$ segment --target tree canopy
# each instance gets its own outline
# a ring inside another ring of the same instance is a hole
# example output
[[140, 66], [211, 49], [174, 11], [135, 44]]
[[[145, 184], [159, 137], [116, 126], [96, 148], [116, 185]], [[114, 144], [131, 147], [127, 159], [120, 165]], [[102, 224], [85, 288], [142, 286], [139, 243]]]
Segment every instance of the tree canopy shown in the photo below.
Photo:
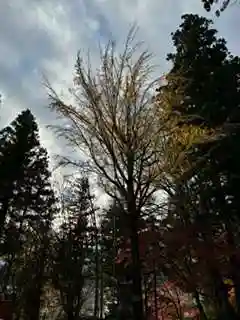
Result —
[[[100, 62], [97, 70], [92, 67], [90, 60], [79, 54], [76, 61], [71, 103], [63, 99], [48, 85], [50, 109], [63, 119], [51, 127], [58, 137], [64, 140], [69, 149], [75, 152], [75, 158], [63, 148], [59, 164], [75, 170], [72, 175], [61, 176], [61, 183], [52, 177], [47, 150], [41, 146], [37, 121], [29, 109], [23, 111], [10, 123], [0, 130], [0, 283], [1, 287], [0, 318], [4, 316], [1, 312], [8, 312], [17, 320], [59, 319], [64, 320], [183, 320], [188, 319], [203, 320], [240, 319], [240, 235], [239, 152], [240, 58], [229, 51], [226, 40], [219, 35], [211, 20], [196, 14], [184, 14], [180, 25], [171, 35], [174, 50], [165, 57], [170, 65], [163, 84], [161, 73], [157, 78], [151, 54], [136, 39], [136, 30], [131, 28], [121, 53], [115, 42], [111, 41], [99, 52]], [[231, 1], [202, 1], [207, 11], [215, 7], [218, 15], [230, 5]], [[105, 204], [98, 199], [99, 190], [109, 197]]]

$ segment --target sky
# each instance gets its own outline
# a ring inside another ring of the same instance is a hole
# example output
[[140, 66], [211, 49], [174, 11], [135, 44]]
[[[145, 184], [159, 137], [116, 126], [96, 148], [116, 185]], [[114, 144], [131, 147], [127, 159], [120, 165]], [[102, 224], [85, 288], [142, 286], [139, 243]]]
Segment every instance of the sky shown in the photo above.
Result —
[[233, 54], [240, 54], [240, 44], [238, 30], [240, 30], [240, 6], [236, 5], [227, 9], [219, 19], [215, 18], [213, 12], [207, 15], [203, 8], [200, 0], [0, 0], [0, 91], [2, 98], [0, 118], [0, 129], [12, 121], [18, 113], [27, 108], [31, 110], [37, 119], [40, 129], [40, 135], [42, 143], [47, 149], [51, 158], [56, 154], [62, 153], [64, 149], [63, 145], [46, 126], [56, 121], [56, 116], [49, 111], [47, 92], [44, 86], [44, 77], [46, 77], [53, 87], [60, 93], [72, 86], [74, 66], [78, 50], [82, 52], [89, 52], [95, 67], [98, 63], [98, 53], [99, 43], [104, 45], [109, 39], [114, 39], [121, 46], [132, 24], [136, 23], [139, 28], [137, 39], [144, 41], [147, 47], [154, 55], [160, 74], [166, 71], [168, 67], [165, 60], [166, 56], [172, 49], [170, 33], [175, 31], [180, 23], [182, 13], [197, 13], [214, 19], [215, 27], [228, 42], [228, 47]]

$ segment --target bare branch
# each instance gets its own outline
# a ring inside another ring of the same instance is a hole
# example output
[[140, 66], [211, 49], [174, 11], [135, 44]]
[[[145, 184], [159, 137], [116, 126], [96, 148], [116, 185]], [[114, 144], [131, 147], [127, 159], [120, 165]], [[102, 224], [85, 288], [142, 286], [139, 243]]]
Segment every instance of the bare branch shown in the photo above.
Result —
[[[127, 201], [129, 191], [133, 189], [136, 207], [140, 209], [161, 185], [161, 180], [166, 189], [165, 159], [165, 146], [170, 124], [170, 119], [163, 118], [159, 106], [153, 102], [152, 94], [159, 79], [151, 80], [153, 69], [151, 61], [152, 56], [148, 51], [140, 50], [142, 43], [135, 42], [136, 28], [132, 27], [129, 33], [122, 54], [117, 54], [115, 42], [109, 42], [105, 49], [100, 51], [100, 66], [96, 73], [92, 71], [90, 60], [86, 63], [82, 56], [78, 55], [76, 66], [75, 88], [71, 90], [76, 101], [76, 105], [69, 105], [63, 102], [48, 85], [51, 108], [68, 121], [68, 127], [52, 127], [59, 137], [65, 138], [69, 146], [84, 152], [87, 158], [87, 165], [89, 170], [98, 174], [101, 183], [107, 193], [115, 198], [117, 193]], [[65, 163], [72, 163], [65, 159]]]

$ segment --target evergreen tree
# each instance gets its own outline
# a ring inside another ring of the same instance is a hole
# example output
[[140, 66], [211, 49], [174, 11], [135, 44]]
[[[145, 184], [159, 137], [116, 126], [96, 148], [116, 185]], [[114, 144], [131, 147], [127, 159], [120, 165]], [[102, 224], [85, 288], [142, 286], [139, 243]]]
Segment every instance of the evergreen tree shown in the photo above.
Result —
[[176, 53], [169, 54], [168, 59], [174, 64], [169, 74], [169, 78], [174, 75], [177, 80], [173, 84], [170, 79], [171, 90], [179, 90], [181, 86], [184, 94], [181, 98], [181, 101], [178, 106], [178, 111], [182, 114], [194, 116], [198, 116], [198, 123], [212, 128], [216, 128], [229, 118], [237, 109], [239, 101], [239, 85], [238, 80], [240, 62], [238, 57], [233, 57], [228, 51], [225, 40], [216, 36], [217, 31], [211, 27], [212, 21], [197, 15], [185, 15], [181, 18], [184, 20], [179, 29], [172, 35], [173, 43], [176, 49]]
[[[169, 55], [169, 59], [174, 63], [169, 76], [179, 75], [180, 81], [172, 85], [170, 80], [168, 89], [177, 90], [182, 86], [183, 90], [183, 95], [177, 109], [181, 116], [193, 119], [193, 121], [187, 120], [188, 127], [206, 128], [212, 131], [214, 139], [207, 140], [200, 144], [194, 145], [189, 159], [195, 166], [195, 171], [191, 171], [187, 174], [193, 175], [203, 182], [212, 202], [208, 205], [215, 207], [213, 211], [218, 212], [220, 217], [227, 222], [231, 220], [236, 222], [239, 218], [237, 208], [239, 204], [239, 194], [236, 187], [239, 182], [239, 155], [236, 151], [240, 143], [239, 126], [240, 115], [239, 110], [240, 93], [239, 86], [240, 58], [232, 56], [228, 51], [224, 40], [216, 38], [216, 30], [210, 28], [212, 22], [204, 18], [192, 15], [183, 16], [184, 21], [180, 28], [172, 37], [177, 50], [176, 54]], [[200, 167], [195, 165], [200, 163]]]
[[21, 250], [15, 258], [10, 270], [11, 280], [12, 298], [14, 306], [14, 313], [16, 317], [22, 317], [27, 320], [40, 319], [42, 303], [42, 297], [44, 292], [44, 288], [48, 279], [48, 274], [50, 251], [49, 244], [50, 246], [50, 233], [48, 228], [42, 228], [42, 230], [38, 229], [25, 232], [25, 242]]
[[6, 283], [5, 290], [10, 290], [13, 294], [12, 298], [15, 301], [16, 313], [25, 315], [25, 319], [38, 319], [40, 312], [40, 301], [45, 279], [45, 269], [48, 244], [48, 236], [56, 210], [55, 199], [50, 180], [51, 175], [48, 168], [48, 159], [46, 150], [40, 144], [37, 124], [29, 109], [19, 114], [15, 120], [7, 127], [0, 132], [1, 141], [0, 148], [0, 185], [1, 249], [1, 255], [8, 263], [8, 271], [5, 281]]
[[18, 226], [20, 233], [26, 223], [36, 225], [39, 223], [50, 225], [53, 217], [53, 213], [52, 209], [54, 202], [54, 195], [51, 186], [50, 177], [51, 175], [48, 168], [48, 159], [46, 150], [40, 146], [37, 124], [29, 109], [21, 113], [12, 123], [11, 125], [3, 129], [0, 133], [1, 140], [0, 149], [0, 225], [2, 233], [5, 224], [10, 222]]
[[90, 297], [89, 296], [94, 288], [93, 281], [95, 275], [94, 266], [94, 251], [95, 243], [92, 229], [89, 225], [89, 220], [92, 210], [89, 195], [89, 185], [87, 179], [78, 179], [71, 185], [70, 190], [66, 190], [63, 196], [63, 208], [65, 216], [65, 222], [60, 226], [60, 231], [56, 236], [52, 252], [52, 266], [51, 277], [53, 286], [59, 293], [62, 307], [68, 320], [78, 319], [83, 311], [83, 307]]
[[[180, 131], [182, 136], [176, 139], [175, 144], [186, 144], [186, 141], [195, 141], [192, 137], [193, 129], [197, 132], [205, 131], [211, 132], [207, 139], [202, 140], [200, 134], [197, 139], [202, 143], [192, 143], [186, 155], [189, 166], [182, 169], [178, 177], [176, 192], [174, 201], [176, 212], [182, 212], [181, 223], [191, 226], [194, 220], [200, 231], [197, 236], [203, 238], [209, 247], [214, 245], [216, 234], [226, 232], [228, 245], [233, 249], [237, 249], [236, 241], [239, 237], [239, 232], [235, 226], [240, 217], [236, 209], [239, 205], [239, 194], [236, 187], [239, 183], [239, 169], [237, 165], [240, 156], [236, 153], [240, 140], [238, 125], [239, 119], [239, 103], [240, 99], [239, 84], [240, 58], [231, 55], [227, 49], [225, 40], [217, 38], [215, 29], [211, 29], [212, 22], [196, 15], [185, 15], [179, 29], [172, 35], [174, 44], [176, 48], [176, 53], [168, 55], [168, 59], [172, 61], [173, 66], [168, 76], [168, 85], [159, 92], [171, 94], [174, 102], [170, 109], [178, 115]], [[235, 253], [229, 252], [228, 272], [223, 273], [222, 265], [215, 263], [215, 267], [207, 266], [209, 272], [215, 287], [215, 294], [222, 316], [230, 315], [234, 318], [233, 311], [228, 302], [227, 291], [222, 280], [223, 274], [234, 279], [237, 298], [238, 294], [239, 280], [235, 270], [239, 269]]]

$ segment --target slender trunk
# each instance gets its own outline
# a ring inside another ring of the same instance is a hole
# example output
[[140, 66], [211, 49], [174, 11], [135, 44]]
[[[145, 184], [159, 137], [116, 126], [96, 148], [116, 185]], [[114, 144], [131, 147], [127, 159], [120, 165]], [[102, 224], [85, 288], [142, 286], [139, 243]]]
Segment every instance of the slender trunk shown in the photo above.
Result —
[[74, 320], [74, 318], [75, 318], [72, 310], [70, 310], [69, 312], [68, 310], [67, 316], [67, 320]]
[[237, 261], [236, 255], [234, 252], [236, 249], [235, 241], [233, 233], [233, 229], [232, 224], [231, 217], [229, 217], [228, 208], [223, 190], [221, 184], [220, 179], [218, 175], [214, 175], [214, 183], [216, 184], [218, 192], [217, 194], [223, 213], [222, 212], [224, 224], [227, 236], [227, 243], [230, 249], [231, 254], [230, 255], [230, 267], [231, 269], [230, 274], [234, 283], [236, 299], [236, 312], [239, 318], [240, 316], [240, 288], [239, 267], [240, 267], [238, 262]]
[[156, 269], [154, 265], [154, 303], [155, 315], [155, 319], [158, 320], [158, 302], [157, 287], [157, 278]]
[[67, 299], [65, 300], [63, 297], [64, 297], [64, 293], [62, 296], [62, 301], [66, 300], [65, 301], [65, 305], [64, 303], [63, 308], [65, 315], [65, 317], [64, 318], [68, 320], [73, 320], [75, 319], [74, 310], [73, 301], [74, 299], [71, 290], [70, 286], [68, 286], [66, 293], [67, 293], [65, 298]]
[[40, 318], [41, 298], [43, 285], [44, 269], [45, 258], [46, 254], [45, 252], [46, 248], [45, 247], [42, 249], [42, 253], [40, 253], [39, 261], [38, 265], [36, 269], [37, 274], [35, 282], [35, 286], [31, 292], [32, 292], [31, 296], [29, 298], [30, 302], [26, 306], [25, 314], [29, 315], [28, 319], [31, 320], [37, 320]]
[[[226, 317], [223, 319], [236, 319], [236, 313], [230, 303], [228, 298], [228, 294], [227, 289], [223, 281], [222, 276], [220, 269], [215, 266], [209, 266], [209, 272], [213, 282], [215, 294], [215, 299], [217, 300], [218, 308], [218, 312], [220, 317]], [[212, 178], [212, 180], [217, 188], [218, 192], [217, 197], [224, 214], [225, 214], [227, 209], [225, 199], [223, 194], [219, 178], [216, 173]], [[202, 236], [205, 241], [214, 253], [214, 248], [215, 244], [212, 238], [211, 233], [211, 229], [206, 233], [206, 226], [204, 231], [202, 231]], [[208, 211], [206, 205], [207, 204], [200, 200], [200, 210], [205, 216]]]
[[29, 316], [26, 317], [26, 319], [31, 320], [38, 320], [40, 317], [40, 302], [37, 295], [39, 294], [36, 291], [36, 297], [35, 297], [31, 299], [31, 304], [33, 305], [29, 306], [29, 312], [28, 310]]
[[[211, 279], [212, 279], [214, 290], [215, 299], [216, 299], [218, 307], [218, 311], [219, 315], [225, 317], [224, 319], [236, 319], [234, 310], [230, 303], [228, 299], [228, 294], [227, 289], [224, 283], [221, 275], [219, 271], [216, 267], [210, 266], [209, 271]], [[211, 247], [211, 242], [207, 242]]]
[[198, 294], [197, 290], [195, 290], [194, 295], [194, 297], [196, 301], [197, 307], [199, 311], [200, 315], [200, 320], [208, 320], [208, 318], [205, 312], [202, 304], [200, 300], [199, 293]]
[[146, 280], [144, 276], [144, 310], [146, 315], [148, 311], [148, 290]]
[[90, 203], [91, 209], [91, 214], [94, 230], [95, 251], [95, 285], [94, 304], [94, 317], [96, 320], [99, 316], [99, 256], [98, 237], [98, 231], [97, 226], [96, 215], [90, 192], [91, 191], [88, 191], [88, 195]]
[[[240, 284], [239, 271], [240, 267], [235, 253], [232, 253], [230, 257], [231, 271], [231, 275], [234, 285], [235, 294], [236, 310], [237, 315], [240, 317]], [[227, 237], [227, 241], [231, 251], [234, 250], [232, 251], [236, 250], [236, 247], [232, 230], [230, 223], [226, 223]]]
[[40, 306], [41, 288], [41, 284], [37, 283], [39, 284], [36, 284], [36, 287], [33, 291], [29, 292], [30, 298], [29, 296], [27, 300], [28, 300], [26, 305], [25, 306], [24, 314], [27, 316], [25, 318], [28, 320], [38, 320], [40, 317]]
[[139, 245], [138, 232], [137, 223], [138, 221], [135, 210], [131, 210], [131, 218], [130, 216], [131, 224], [131, 246], [132, 266], [132, 270], [131, 274], [132, 282], [132, 300], [133, 312], [134, 320], [143, 320], [144, 318], [143, 308], [142, 291], [142, 283], [141, 268], [141, 264], [139, 250]]
[[129, 220], [131, 248], [132, 268], [131, 272], [132, 288], [132, 302], [133, 316], [134, 320], [143, 320], [144, 318], [143, 302], [142, 291], [142, 285], [141, 262], [139, 248], [139, 239], [138, 235], [139, 227], [139, 219], [140, 213], [137, 208], [136, 199], [134, 191], [134, 154], [129, 150], [127, 158], [127, 169], [128, 173], [127, 190], [127, 195], [126, 200], [127, 204], [127, 208]]
[[100, 251], [100, 319], [104, 319], [103, 318], [104, 311], [103, 308], [104, 296], [103, 298], [104, 293], [104, 289], [103, 276], [102, 259], [102, 251]]
[[220, 275], [218, 274], [213, 270], [212, 271], [212, 278], [215, 284], [215, 297], [217, 298], [218, 304], [218, 312], [219, 318], [227, 319], [231, 319], [232, 320], [237, 319], [236, 314], [228, 299], [228, 292], [226, 287]]
[[8, 197], [4, 199], [3, 198], [2, 207], [0, 213], [0, 236], [2, 235], [3, 231], [6, 218], [8, 210], [9, 204], [9, 199]]
[[98, 246], [96, 242], [95, 249], [95, 287], [94, 304], [94, 317], [97, 318], [98, 318], [99, 314], [99, 259]]

